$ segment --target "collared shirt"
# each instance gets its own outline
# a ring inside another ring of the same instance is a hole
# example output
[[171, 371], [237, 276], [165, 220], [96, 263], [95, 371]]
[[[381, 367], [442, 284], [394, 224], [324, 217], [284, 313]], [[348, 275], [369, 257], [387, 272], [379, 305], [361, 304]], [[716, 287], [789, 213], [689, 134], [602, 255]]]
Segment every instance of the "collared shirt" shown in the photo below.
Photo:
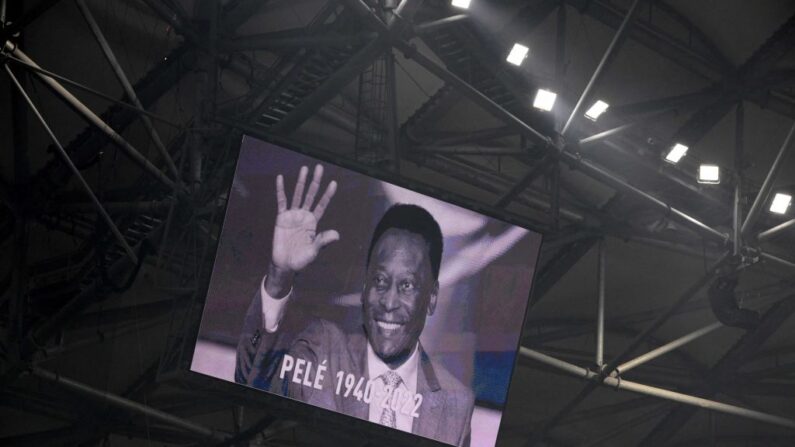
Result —
[[[393, 371], [399, 375], [403, 383], [397, 387], [402, 391], [397, 393], [401, 403], [396, 412], [396, 428], [408, 432], [412, 432], [414, 418], [410, 414], [414, 407], [414, 397], [417, 392], [417, 384], [419, 361], [419, 354], [418, 345], [415, 345], [412, 354], [403, 364]], [[368, 376], [373, 382], [373, 397], [369, 405], [369, 422], [380, 423], [384, 409], [382, 405], [386, 397], [383, 390], [384, 382], [378, 378], [390, 369], [373, 350], [368, 341], [367, 348]], [[403, 412], [404, 408], [410, 411]], [[389, 402], [394, 398], [394, 393]]]

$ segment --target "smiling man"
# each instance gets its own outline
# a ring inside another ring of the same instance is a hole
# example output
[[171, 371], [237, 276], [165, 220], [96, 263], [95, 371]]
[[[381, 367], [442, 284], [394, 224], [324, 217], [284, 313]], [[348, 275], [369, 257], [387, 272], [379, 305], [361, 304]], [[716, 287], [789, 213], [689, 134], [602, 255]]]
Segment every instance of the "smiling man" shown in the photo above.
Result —
[[439, 288], [438, 280], [443, 248], [443, 237], [438, 223], [426, 210], [416, 205], [398, 204], [387, 210], [376, 226], [369, 246], [362, 296], [362, 325], [359, 331], [347, 334], [335, 322], [310, 317], [290, 303], [294, 301], [293, 284], [297, 273], [309, 267], [325, 246], [341, 238], [335, 230], [317, 231], [317, 226], [336, 191], [336, 182], [330, 182], [317, 204], [313, 205], [321, 184], [323, 168], [317, 164], [304, 197], [308, 168], [301, 168], [292, 201], [288, 208], [282, 175], [276, 177], [278, 212], [274, 230], [273, 251], [267, 273], [248, 311], [237, 350], [236, 381], [329, 409], [454, 445], [469, 446], [470, 425], [474, 404], [472, 392], [440, 365], [431, 361], [419, 341], [427, 316], [434, 314]]

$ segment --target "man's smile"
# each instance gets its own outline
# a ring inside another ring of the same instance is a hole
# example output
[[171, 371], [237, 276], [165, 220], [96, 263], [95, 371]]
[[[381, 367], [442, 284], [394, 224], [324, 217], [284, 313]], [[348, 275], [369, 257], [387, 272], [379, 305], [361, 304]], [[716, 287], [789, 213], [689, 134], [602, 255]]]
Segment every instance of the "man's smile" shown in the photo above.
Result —
[[397, 331], [405, 326], [405, 323], [389, 321], [384, 320], [376, 319], [376, 323], [379, 329], [380, 329], [387, 334]]

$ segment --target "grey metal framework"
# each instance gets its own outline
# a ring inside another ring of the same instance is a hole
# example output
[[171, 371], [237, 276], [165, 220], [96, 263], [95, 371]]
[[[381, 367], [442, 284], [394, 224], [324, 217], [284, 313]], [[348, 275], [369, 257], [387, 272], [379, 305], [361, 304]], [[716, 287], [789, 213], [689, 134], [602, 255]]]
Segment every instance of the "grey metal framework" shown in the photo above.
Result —
[[[795, 256], [778, 251], [776, 239], [795, 230], [795, 219], [771, 226], [761, 210], [770, 200], [772, 182], [792, 151], [794, 123], [760, 187], [744, 182], [744, 102], [755, 103], [795, 120], [795, 105], [773, 91], [794, 81], [795, 71], [776, 68], [777, 58], [795, 44], [795, 16], [791, 18], [741, 66], [735, 67], [710, 39], [664, 2], [633, 1], [625, 10], [606, 0], [532, 1], [520, 6], [510, 26], [530, 30], [558, 11], [557, 75], [562, 78], [567, 4], [615, 30], [614, 36], [566, 120], [558, 123], [519, 100], [538, 85], [501, 67], [498, 45], [459, 11], [440, 0], [364, 1], [323, 1], [306, 28], [241, 36], [234, 32], [268, 0], [198, 1], [190, 15], [177, 0], [139, 2], [179, 34], [181, 42], [143, 77], [131, 83], [85, 0], [76, 3], [125, 94], [120, 100], [41, 67], [24, 52], [24, 28], [60, 2], [42, 0], [28, 10], [3, 0], [2, 61], [14, 88], [14, 183], [1, 179], [0, 242], [12, 248], [15, 266], [0, 280], [5, 324], [0, 392], [2, 404], [67, 422], [67, 428], [0, 438], [1, 445], [102, 443], [112, 433], [182, 444], [245, 445], [255, 438], [277, 437], [308, 424], [327, 428], [335, 443], [361, 436], [372, 443], [402, 442], [372, 428], [352, 433], [298, 405], [274, 402], [264, 411], [243, 395], [226, 395], [205, 381], [192, 382], [183, 374], [201, 306], [199, 292], [206, 283], [239, 134], [246, 133], [388, 178], [397, 178], [440, 196], [540, 230], [548, 235], [530, 304], [528, 325], [539, 327], [538, 337], [525, 336], [521, 356], [587, 381], [577, 395], [522, 435], [524, 445], [554, 445], [554, 428], [590, 416], [578, 406], [602, 385], [685, 405], [666, 404], [627, 423], [627, 428], [665, 414], [639, 445], [664, 445], [699, 407], [795, 430], [795, 420], [746, 405], [727, 404], [714, 397], [729, 376], [795, 312]], [[622, 379], [624, 373], [723, 327], [717, 322], [665, 342], [653, 336], [673, 316], [699, 305], [691, 300], [727, 268], [742, 273], [761, 264], [784, 272], [775, 293], [788, 292], [686, 392]], [[712, 266], [667, 307], [637, 318], [644, 326], [617, 355], [605, 357], [605, 339], [629, 320], [605, 319], [610, 271], [605, 262], [606, 237], [616, 237], [690, 254], [698, 240], [697, 254], [713, 259]], [[576, 124], [622, 45], [630, 40], [715, 83], [690, 94], [616, 106], [611, 113], [625, 123], [605, 131], [590, 132]], [[39, 366], [43, 362], [162, 319], [164, 313], [171, 316], [162, 355], [120, 394], [104, 391]], [[699, 188], [685, 169], [662, 168], [658, 157], [632, 147], [640, 144], [631, 130], [672, 113], [693, 112], [674, 137], [694, 144], [736, 107], [733, 182], [710, 190]], [[532, 308], [594, 246], [600, 251], [594, 321], [560, 322], [549, 332], [533, 316]], [[98, 194], [83, 177], [108, 142], [121, 149], [144, 175], [111, 199]], [[397, 52], [443, 83], [412, 116], [398, 123]], [[62, 146], [30, 91], [37, 78], [90, 124], [68, 144]], [[500, 126], [459, 133], [439, 132], [432, 124], [464, 97], [499, 120]], [[33, 174], [26, 164], [25, 107], [30, 108], [51, 137], [59, 155]], [[30, 234], [38, 225], [81, 240], [76, 250], [29, 266]], [[561, 168], [572, 169], [620, 194], [598, 208], [573, 199], [560, 175]], [[177, 84], [187, 84], [198, 99], [196, 113], [179, 124], [149, 111]], [[111, 303], [132, 289], [141, 267], [156, 271], [157, 294], [167, 299], [86, 312], [93, 303]], [[597, 343], [584, 368], [543, 351], [544, 343], [593, 332]], [[493, 200], [475, 200], [401, 175], [409, 162], [480, 190]], [[351, 142], [346, 153], [316, 147], [297, 137], [299, 128], [313, 118], [332, 126]], [[687, 230], [669, 238], [617, 220], [617, 214], [633, 220], [631, 202], [662, 215]], [[99, 320], [128, 325], [112, 334], [90, 334], [65, 345], [59, 338], [64, 330]], [[244, 95], [219, 103], [217, 90], [223, 70], [250, 87]], [[158, 152], [151, 159], [122, 134], [139, 119]], [[618, 174], [594, 147], [607, 148], [637, 166], [642, 174], [632, 178]], [[231, 412], [233, 430], [212, 427], [190, 420], [193, 414]], [[655, 26], [652, 11], [687, 27], [689, 43]], [[109, 103], [109, 109], [97, 114], [66, 88], [77, 88]], [[510, 175], [471, 159], [478, 156], [520, 166], [519, 174]], [[59, 199], [73, 176], [91, 201]], [[179, 403], [144, 399], [153, 389], [174, 389]], [[251, 54], [268, 50], [277, 55], [264, 66]], [[620, 425], [592, 444], [609, 440], [625, 428]], [[359, 97], [351, 98], [346, 86], [357, 83]], [[165, 122], [170, 128], [168, 135], [156, 129]], [[661, 183], [678, 193], [658, 192]], [[638, 408], [658, 402], [638, 399]]]

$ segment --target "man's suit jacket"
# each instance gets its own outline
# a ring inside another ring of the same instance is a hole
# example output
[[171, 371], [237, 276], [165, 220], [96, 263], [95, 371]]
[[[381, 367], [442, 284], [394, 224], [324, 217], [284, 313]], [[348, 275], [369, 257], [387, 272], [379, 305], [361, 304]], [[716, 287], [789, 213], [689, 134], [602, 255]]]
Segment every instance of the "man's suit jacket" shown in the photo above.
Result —
[[[351, 396], [346, 398], [335, 393], [337, 372], [342, 371], [367, 379], [367, 339], [363, 329], [349, 334], [344, 333], [339, 326], [329, 321], [306, 316], [295, 305], [289, 306], [276, 332], [270, 335], [262, 327], [261, 298], [257, 293], [248, 310], [237, 349], [236, 382], [293, 398], [304, 402], [365, 420], [369, 420], [369, 405]], [[456, 446], [469, 446], [470, 426], [474, 403], [473, 393], [440, 365], [434, 365], [420, 345], [420, 361], [417, 380], [417, 393], [423, 396], [418, 417], [414, 419], [412, 433]], [[285, 354], [311, 362], [314, 372], [321, 361], [327, 366], [322, 391], [290, 381], [291, 373], [286, 374], [283, 380], [279, 378], [279, 370]]]

